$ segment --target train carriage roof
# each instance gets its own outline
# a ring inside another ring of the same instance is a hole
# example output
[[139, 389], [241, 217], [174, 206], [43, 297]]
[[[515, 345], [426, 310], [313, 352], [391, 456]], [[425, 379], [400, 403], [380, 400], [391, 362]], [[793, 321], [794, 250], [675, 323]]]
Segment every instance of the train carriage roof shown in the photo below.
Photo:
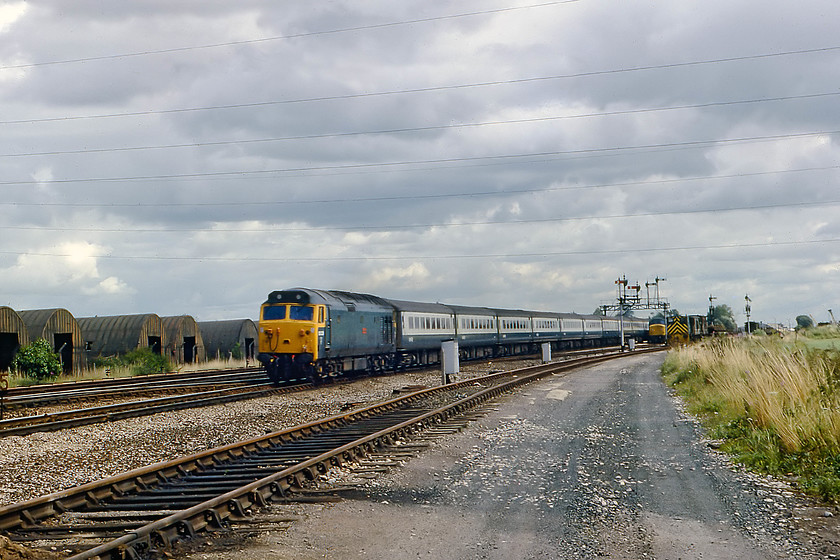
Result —
[[399, 312], [412, 312], [433, 313], [437, 314], [450, 315], [454, 314], [451, 307], [440, 303], [430, 303], [401, 300], [392, 300], [385, 300]]
[[492, 311], [498, 315], [496, 316], [503, 317], [527, 318], [533, 316], [534, 316], [534, 312], [523, 310], [499, 309], [492, 309]]
[[558, 313], [542, 311], [532, 311], [534, 312], [529, 312], [532, 317], [543, 318], [559, 318], [560, 314]]
[[585, 317], [582, 315], [575, 313], [564, 312], [562, 313], [557, 313], [556, 315], [562, 319], [570, 319], [583, 320]]
[[469, 315], [482, 316], [495, 317], [496, 315], [495, 310], [485, 307], [466, 306], [458, 305], [446, 305], [455, 313], [459, 315]]

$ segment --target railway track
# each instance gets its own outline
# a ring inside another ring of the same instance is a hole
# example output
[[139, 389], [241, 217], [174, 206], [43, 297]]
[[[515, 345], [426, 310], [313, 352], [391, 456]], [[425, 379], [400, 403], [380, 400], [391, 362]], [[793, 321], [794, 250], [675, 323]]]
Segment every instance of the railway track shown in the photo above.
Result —
[[142, 558], [205, 530], [222, 529], [232, 522], [246, 521], [254, 510], [273, 501], [292, 499], [307, 483], [335, 466], [359, 460], [368, 454], [410, 439], [416, 433], [433, 428], [521, 385], [547, 375], [611, 359], [617, 354], [536, 366], [421, 390], [349, 413], [141, 469], [0, 509], [0, 529], [17, 542], [39, 542], [72, 552], [72, 560], [96, 558]]
[[158, 395], [164, 393], [180, 393], [205, 389], [220, 388], [226, 385], [252, 383], [257, 380], [265, 381], [265, 376], [260, 369], [251, 367], [219, 371], [204, 371], [185, 373], [177, 373], [60, 383], [9, 388], [6, 392], [3, 405], [7, 411], [19, 409], [40, 407], [58, 404], [78, 403], [111, 397], [144, 396]]
[[[53, 431], [183, 409], [215, 405], [312, 387], [308, 380], [278, 388], [271, 386], [262, 371], [249, 368], [222, 372], [201, 372], [186, 374], [167, 374], [149, 377], [117, 379], [30, 387], [15, 391], [9, 400], [12, 408], [20, 409], [59, 404], [72, 404], [107, 399], [176, 393], [175, 395], [37, 414], [21, 415], [0, 420], [0, 437], [21, 436], [39, 432]], [[567, 352], [564, 356], [567, 360], [615, 350], [603, 349]]]
[[[252, 368], [222, 372], [201, 372], [137, 378], [114, 379], [21, 388], [5, 398], [4, 407], [19, 413], [11, 417], [0, 418], [0, 437], [28, 435], [35, 432], [52, 431], [181, 409], [213, 405], [275, 394], [279, 389], [270, 386], [263, 373]], [[95, 406], [48, 412], [40, 414], [21, 414], [25, 410], [39, 406], [70, 405], [104, 400], [119, 401]], [[128, 401], [124, 399], [161, 394], [168, 396]]]
[[259, 383], [254, 385], [225, 389], [220, 389], [163, 397], [42, 414], [17, 417], [0, 421], [0, 437], [20, 436], [38, 432], [53, 431], [87, 425], [149, 415], [162, 412], [214, 405], [246, 399], [263, 397], [295, 389], [292, 387], [276, 388], [266, 383]]

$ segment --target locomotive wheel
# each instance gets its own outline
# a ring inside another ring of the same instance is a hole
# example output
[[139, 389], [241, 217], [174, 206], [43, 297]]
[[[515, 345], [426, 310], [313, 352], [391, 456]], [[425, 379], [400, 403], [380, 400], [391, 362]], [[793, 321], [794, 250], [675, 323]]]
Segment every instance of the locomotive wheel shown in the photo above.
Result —
[[321, 377], [318, 372], [314, 364], [308, 363], [300, 366], [300, 370], [303, 377], [307, 378], [313, 385], [318, 385], [321, 381]]
[[280, 386], [282, 381], [285, 380], [285, 377], [283, 369], [281, 365], [281, 359], [276, 359], [266, 364], [266, 369], [268, 376], [270, 380], [274, 386]]

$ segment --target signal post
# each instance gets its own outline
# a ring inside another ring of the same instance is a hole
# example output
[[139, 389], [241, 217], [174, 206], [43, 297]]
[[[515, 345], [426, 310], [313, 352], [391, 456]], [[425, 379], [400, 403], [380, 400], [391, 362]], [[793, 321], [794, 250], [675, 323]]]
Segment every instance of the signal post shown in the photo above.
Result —
[[[615, 281], [617, 293], [617, 304], [606, 304], [601, 306], [605, 316], [614, 311], [618, 312], [621, 347], [623, 352], [625, 346], [624, 335], [624, 325], [623, 316], [630, 310], [662, 310], [667, 322], [667, 311], [671, 305], [659, 295], [659, 283], [667, 279], [657, 277], [653, 283], [646, 281], [647, 297], [645, 301], [640, 297], [641, 285], [637, 282], [631, 285], [624, 274]], [[650, 288], [655, 286], [655, 296], [651, 300]]]

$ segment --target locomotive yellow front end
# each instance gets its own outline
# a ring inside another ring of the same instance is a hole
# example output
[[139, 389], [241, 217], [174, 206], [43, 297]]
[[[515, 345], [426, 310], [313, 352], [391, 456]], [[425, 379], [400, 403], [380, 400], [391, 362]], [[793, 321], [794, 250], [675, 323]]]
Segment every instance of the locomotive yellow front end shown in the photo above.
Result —
[[277, 385], [284, 380], [308, 378], [314, 381], [317, 361], [322, 353], [326, 311], [325, 305], [320, 305], [312, 302], [305, 292], [273, 292], [261, 307], [259, 325], [259, 352], [257, 358], [263, 364], [270, 379]]
[[651, 323], [649, 326], [649, 343], [654, 344], [665, 344], [667, 341], [667, 328], [665, 324], [659, 323]]

